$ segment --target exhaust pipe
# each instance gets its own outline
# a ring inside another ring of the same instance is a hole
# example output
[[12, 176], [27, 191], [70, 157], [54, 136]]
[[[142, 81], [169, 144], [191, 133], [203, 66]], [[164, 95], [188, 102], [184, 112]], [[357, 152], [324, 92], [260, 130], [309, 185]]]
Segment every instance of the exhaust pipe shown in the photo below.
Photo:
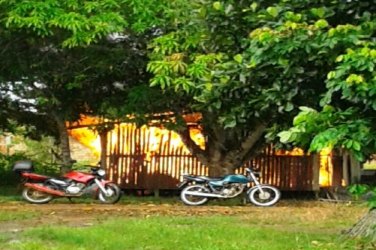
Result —
[[25, 183], [24, 186], [27, 187], [34, 189], [38, 191], [39, 191], [50, 194], [57, 196], [65, 196], [65, 193], [60, 191], [51, 189], [47, 187], [36, 184], [29, 183]]
[[185, 191], [184, 193], [188, 195], [197, 196], [209, 197], [222, 198], [226, 198], [226, 196], [220, 195], [218, 194], [206, 193], [191, 191]]

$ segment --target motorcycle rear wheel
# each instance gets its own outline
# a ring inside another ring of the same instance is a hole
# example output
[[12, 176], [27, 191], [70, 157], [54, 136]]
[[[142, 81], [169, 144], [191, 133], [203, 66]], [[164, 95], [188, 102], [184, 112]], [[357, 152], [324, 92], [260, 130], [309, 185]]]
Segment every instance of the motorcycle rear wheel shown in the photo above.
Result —
[[259, 186], [261, 187], [263, 192], [262, 192], [256, 187], [252, 188], [248, 194], [248, 197], [251, 203], [255, 205], [264, 207], [271, 206], [277, 203], [280, 199], [281, 195], [280, 191], [276, 188], [272, 186], [264, 185]]
[[184, 204], [192, 206], [196, 206], [205, 204], [208, 200], [208, 198], [203, 196], [197, 196], [186, 194], [187, 191], [193, 192], [197, 192], [210, 193], [210, 190], [204, 186], [200, 185], [190, 185], [192, 186], [188, 186], [181, 191], [180, 197]]
[[27, 187], [25, 187], [22, 192], [22, 196], [27, 202], [35, 204], [42, 204], [47, 203], [53, 199], [53, 196], [49, 194]]
[[101, 202], [107, 204], [112, 204], [116, 203], [120, 200], [121, 196], [121, 190], [116, 184], [112, 183], [107, 183], [109, 184], [106, 184], [105, 188], [108, 194], [109, 195], [107, 195], [101, 191], [99, 193], [98, 197]]

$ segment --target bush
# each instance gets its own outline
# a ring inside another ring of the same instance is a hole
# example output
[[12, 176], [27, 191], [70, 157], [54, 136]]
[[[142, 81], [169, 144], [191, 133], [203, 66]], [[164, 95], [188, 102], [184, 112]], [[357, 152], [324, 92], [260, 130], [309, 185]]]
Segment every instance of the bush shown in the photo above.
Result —
[[40, 174], [51, 175], [59, 175], [60, 170], [58, 165], [48, 164], [48, 165], [34, 160], [22, 153], [17, 153], [12, 155], [8, 155], [0, 154], [0, 186], [15, 185], [19, 183], [20, 179], [18, 175], [12, 171], [14, 163], [17, 161], [29, 159], [33, 161], [34, 167], [36, 172]]
[[376, 187], [363, 184], [353, 184], [355, 185], [350, 185], [348, 188], [349, 193], [357, 200], [362, 199], [366, 201], [371, 209], [375, 209], [376, 207]]
[[5, 185], [12, 185], [18, 182], [19, 180], [18, 176], [12, 171], [13, 164], [17, 161], [22, 160], [27, 158], [22, 154], [6, 155], [0, 154], [0, 183], [2, 186]]

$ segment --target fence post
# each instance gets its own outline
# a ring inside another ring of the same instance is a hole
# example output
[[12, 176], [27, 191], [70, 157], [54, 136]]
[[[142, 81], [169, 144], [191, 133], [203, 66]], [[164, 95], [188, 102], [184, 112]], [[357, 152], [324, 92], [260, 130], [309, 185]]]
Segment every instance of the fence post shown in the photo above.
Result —
[[312, 180], [312, 190], [318, 192], [320, 189], [319, 177], [320, 173], [320, 155], [315, 153], [315, 154], [312, 155], [312, 171], [313, 175]]

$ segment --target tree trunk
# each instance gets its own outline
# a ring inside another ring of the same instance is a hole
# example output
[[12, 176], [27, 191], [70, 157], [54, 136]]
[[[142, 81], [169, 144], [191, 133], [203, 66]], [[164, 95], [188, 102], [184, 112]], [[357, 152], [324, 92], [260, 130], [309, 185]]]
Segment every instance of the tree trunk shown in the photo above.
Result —
[[212, 163], [214, 164], [207, 165], [207, 166], [209, 170], [209, 176], [212, 177], [219, 177], [224, 176], [229, 174], [233, 174], [235, 170], [233, 167], [226, 164], [216, 163]]
[[367, 238], [373, 241], [374, 243], [376, 240], [376, 209], [372, 209], [363, 217], [350, 229], [345, 233], [350, 237], [354, 237], [358, 238], [359, 237], [363, 238]]
[[62, 174], [67, 172], [71, 170], [72, 164], [72, 160], [70, 150], [69, 137], [65, 122], [65, 120], [60, 118], [57, 114], [53, 114], [55, 122], [56, 122], [59, 136], [59, 146], [61, 151], [60, 156], [60, 158], [62, 162], [61, 172]]
[[246, 133], [242, 133], [245, 131], [239, 131], [228, 129], [227, 130], [222, 128], [214, 122], [209, 126], [203, 127], [202, 131], [206, 138], [206, 144], [204, 149], [195, 143], [190, 136], [189, 129], [189, 125], [184, 129], [176, 131], [180, 136], [183, 142], [193, 155], [203, 164], [209, 168], [209, 177], [217, 177], [229, 174], [233, 174], [237, 168], [241, 167], [245, 163], [253, 158], [264, 145], [264, 134], [266, 129], [266, 125], [262, 123], [257, 123]]

